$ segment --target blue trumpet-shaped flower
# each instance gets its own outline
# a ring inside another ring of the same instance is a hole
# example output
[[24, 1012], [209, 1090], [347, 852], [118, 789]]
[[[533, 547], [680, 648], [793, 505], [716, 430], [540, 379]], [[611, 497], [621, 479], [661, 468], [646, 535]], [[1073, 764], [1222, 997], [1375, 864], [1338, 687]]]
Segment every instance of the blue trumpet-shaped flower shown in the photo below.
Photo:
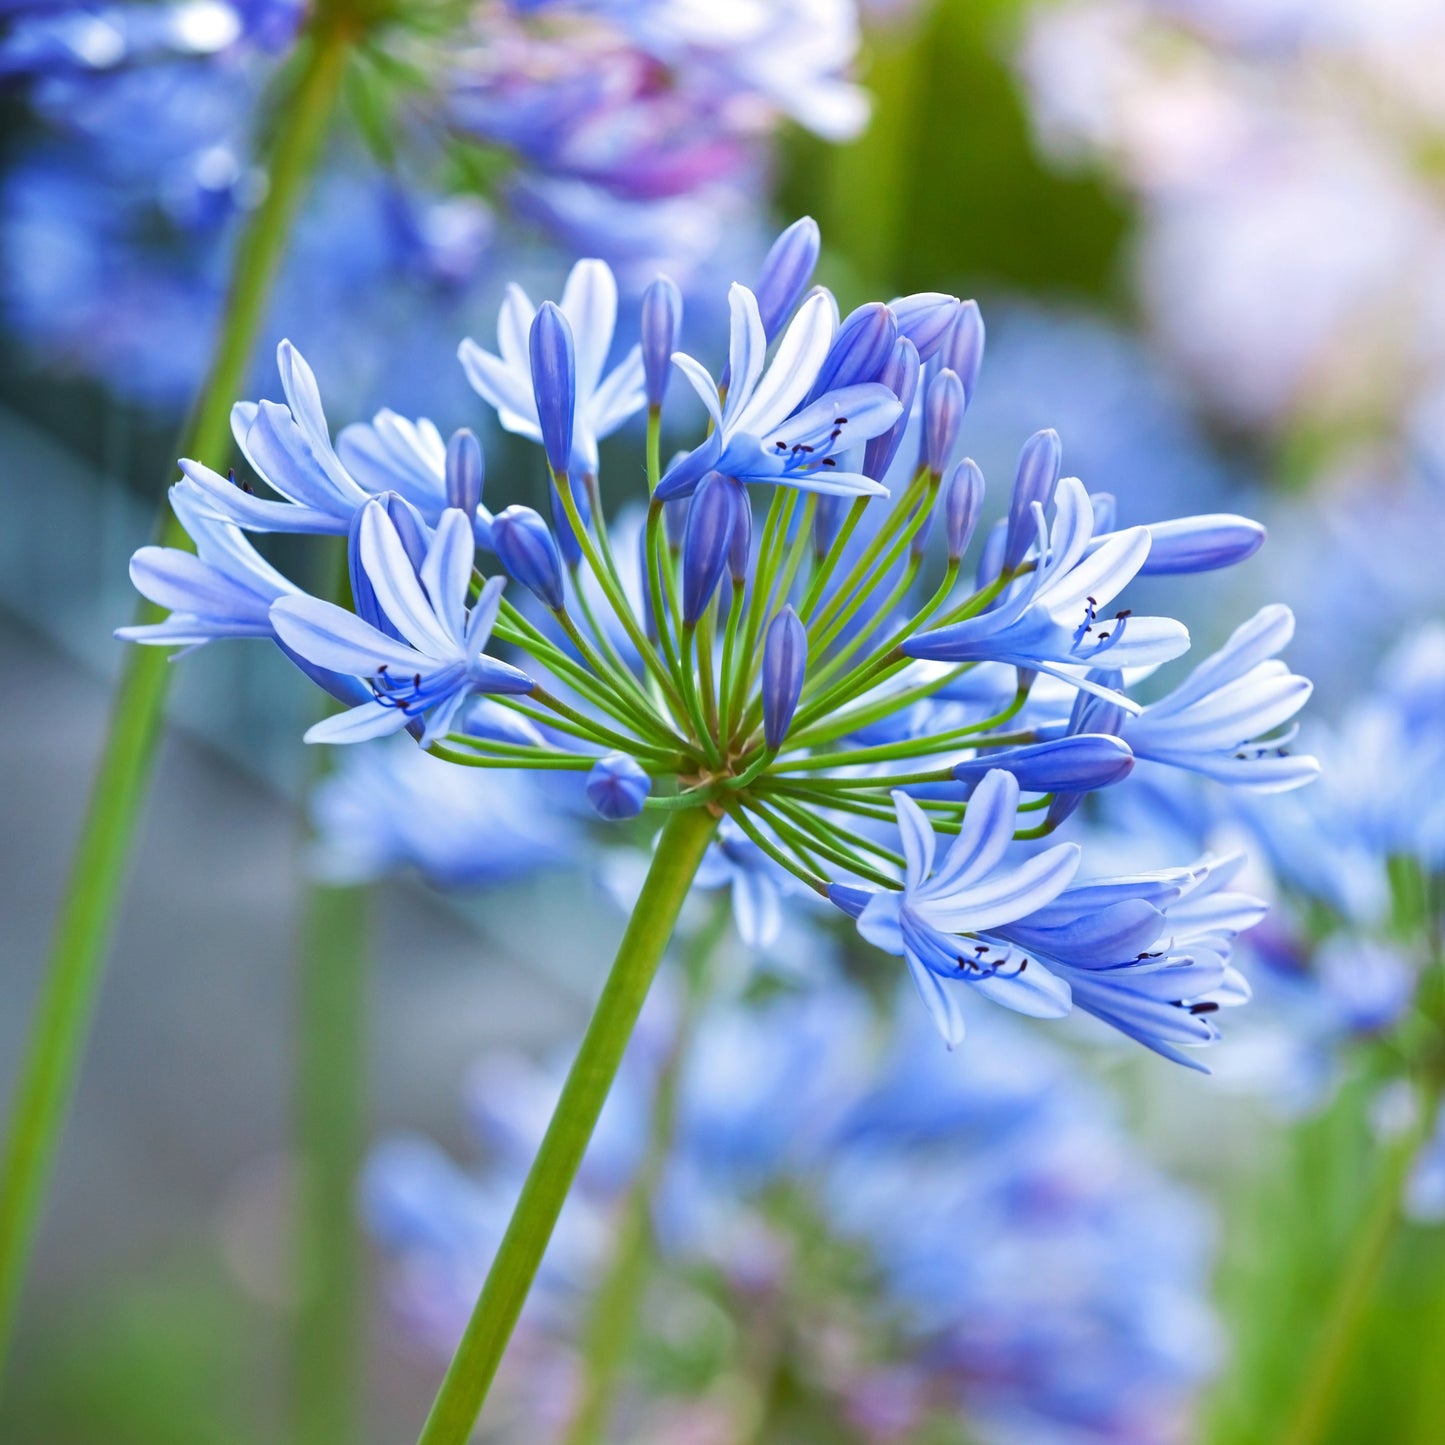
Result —
[[155, 545], [141, 548], [132, 557], [129, 576], [139, 592], [156, 605], [170, 609], [171, 615], [160, 622], [123, 627], [115, 631], [116, 638], [137, 643], [194, 648], [221, 637], [275, 637], [269, 608], [277, 598], [302, 595], [302, 591], [266, 562], [234, 524], [214, 514], [194, 487], [182, 482], [171, 488], [171, 505], [195, 544], [195, 552]]
[[703, 365], [680, 351], [673, 359], [708, 408], [714, 428], [702, 444], [670, 466], [656, 492], [663, 499], [691, 492], [706, 473], [715, 470], [745, 482], [768, 482], [833, 495], [887, 495], [880, 483], [840, 466], [837, 454], [888, 429], [901, 413], [899, 399], [882, 383], [870, 382], [842, 387], [804, 405], [831, 348], [835, 315], [831, 298], [819, 292], [806, 299], [783, 335], [770, 365], [766, 362], [767, 340], [756, 297], [736, 282], [729, 291], [731, 323], [727, 401]]
[[1241, 855], [1205, 860], [1191, 868], [1088, 882], [1064, 889], [1052, 903], [997, 930], [998, 936], [1033, 960], [1040, 960], [1069, 987], [1073, 1004], [1171, 1060], [1205, 1073], [1208, 1069], [1181, 1049], [1211, 1044], [1221, 1035], [1214, 1017], [1220, 1008], [1248, 1001], [1249, 987], [1229, 962], [1232, 940], [1264, 917], [1266, 905], [1247, 894], [1225, 891], [1244, 861]]
[[1308, 679], [1291, 673], [1285, 663], [1273, 657], [1293, 636], [1294, 619], [1289, 607], [1272, 604], [1239, 627], [1221, 649], [1202, 662], [1179, 687], [1135, 716], [1124, 719], [1119, 730], [1137, 757], [1203, 774], [1214, 779], [1261, 792], [1283, 791], [1306, 784], [1320, 772], [1315, 758], [1288, 754], [1287, 745], [1293, 735], [1266, 737], [1294, 717], [1313, 691]]
[[[616, 367], [604, 374], [616, 322], [617, 286], [610, 268], [601, 260], [582, 260], [571, 271], [558, 306], [570, 329], [575, 347], [575, 375], [570, 469], [591, 476], [598, 471], [598, 443], [647, 404], [642, 348], [635, 344]], [[543, 438], [529, 340], [538, 310], [515, 283], [508, 288], [498, 316], [498, 356], [469, 339], [460, 344], [459, 355], [468, 380], [481, 397], [494, 408], [504, 429], [540, 442]]]
[[290, 342], [283, 340], [277, 348], [277, 362], [287, 406], [268, 401], [236, 403], [230, 419], [235, 439], [257, 476], [284, 500], [269, 500], [254, 495], [249, 487], [233, 484], [197, 462], [181, 461], [182, 471], [205, 495], [212, 508], [250, 531], [314, 534], [347, 534], [357, 513], [373, 495], [346, 469], [333, 447], [316, 379], [309, 365]]
[[424, 745], [446, 734], [461, 707], [473, 693], [522, 694], [532, 690], [533, 681], [515, 668], [483, 654], [500, 606], [503, 578], [491, 578], [469, 612], [466, 605], [475, 549], [469, 519], [456, 509], [445, 513], [419, 567], [415, 567], [382, 501], [368, 502], [359, 524], [359, 562], [382, 613], [399, 635], [395, 638], [337, 605], [309, 596], [287, 596], [276, 601], [270, 615], [278, 638], [301, 658], [320, 668], [369, 680], [372, 699], [313, 726], [305, 735], [308, 742], [351, 743], [397, 731], [425, 717]]
[[893, 793], [906, 864], [903, 890], [875, 893], [858, 916], [859, 933], [884, 951], [904, 957], [916, 987], [950, 1049], [963, 1039], [964, 1021], [955, 984], [966, 983], [997, 1002], [1032, 1017], [1060, 1017], [1069, 1011], [1068, 987], [1041, 966], [1027, 967], [977, 936], [1044, 908], [1068, 885], [1078, 867], [1081, 852], [1075, 844], [1061, 844], [1021, 861], [1004, 862], [1014, 833], [1020, 785], [1007, 771], [988, 772], [974, 793], [959, 834], [935, 872], [935, 834], [921, 808], [903, 792]]
[[1106, 656], [1108, 667], [1151, 665], [1175, 658], [1189, 648], [1188, 632], [1180, 622], [1163, 617], [1136, 617], [1126, 610], [1109, 617], [1102, 610], [1135, 577], [1149, 554], [1149, 529], [1138, 527], [1114, 534], [1090, 552], [1095, 514], [1087, 492], [1077, 478], [1064, 478], [1057, 486], [1053, 529], [1046, 533], [1043, 508], [1036, 501], [1031, 505], [1040, 546], [1032, 572], [1020, 578], [995, 606], [980, 614], [907, 640], [902, 649], [912, 657], [951, 662], [995, 660], [1055, 675], [1087, 690], [1102, 690], [1100, 685], [1064, 670], [1071, 665], [1093, 665]]

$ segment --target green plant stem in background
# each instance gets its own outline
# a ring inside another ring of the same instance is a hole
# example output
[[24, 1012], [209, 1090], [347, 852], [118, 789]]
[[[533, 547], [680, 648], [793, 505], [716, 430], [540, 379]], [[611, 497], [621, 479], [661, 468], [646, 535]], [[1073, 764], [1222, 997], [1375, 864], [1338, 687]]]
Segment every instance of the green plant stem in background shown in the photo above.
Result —
[[1296, 1393], [1279, 1445], [1316, 1445], [1328, 1436], [1342, 1391], [1356, 1357], [1358, 1344], [1384, 1267], [1400, 1225], [1402, 1196], [1415, 1158], [1434, 1121], [1437, 1101], [1433, 1094], [1422, 1105], [1415, 1125], [1390, 1144], [1381, 1161], [1374, 1191], [1355, 1230], [1337, 1277], [1337, 1282]]
[[[94, 1008], [104, 954], [156, 748], [171, 671], [164, 650], [135, 645], [126, 649], [109, 729], [61, 907], [29, 1041], [14, 1090], [0, 1182], [0, 1366], [8, 1349], [20, 1288], [56, 1146]], [[292, 85], [275, 116], [268, 191], [239, 242], [229, 295], [211, 369], [182, 443], [183, 454], [219, 461], [229, 442], [229, 412], [240, 392], [299, 201], [317, 160], [337, 98], [351, 37], [339, 18], [316, 22]], [[169, 513], [159, 533], [167, 545], [187, 545], [183, 531]], [[156, 622], [165, 612], [146, 603], [137, 613], [140, 622]]]
[[652, 1253], [651, 1210], [674, 1139], [681, 1074], [707, 995], [710, 958], [725, 932], [730, 910], [727, 894], [718, 899], [708, 922], [690, 941], [687, 951], [687, 993], [674, 1035], [660, 1071], [650, 1115], [647, 1153], [619, 1209], [612, 1256], [593, 1298], [582, 1340], [583, 1374], [578, 1404], [564, 1438], [564, 1445], [600, 1445], [605, 1440], [622, 1366], [635, 1333]]
[[696, 808], [671, 812], [659, 838], [652, 864], [555, 1111], [526, 1180], [476, 1306], [420, 1436], [419, 1445], [464, 1445], [469, 1439], [577, 1171], [690, 886], [718, 823], [710, 809]]
[[293, 1361], [297, 1445], [336, 1445], [361, 1439], [364, 1306], [361, 1239], [356, 1220], [355, 1184], [365, 1148], [367, 1120], [366, 1060], [368, 889], [312, 885], [304, 891], [298, 990], [296, 1110], [299, 1202], [295, 1255], [300, 1303]]

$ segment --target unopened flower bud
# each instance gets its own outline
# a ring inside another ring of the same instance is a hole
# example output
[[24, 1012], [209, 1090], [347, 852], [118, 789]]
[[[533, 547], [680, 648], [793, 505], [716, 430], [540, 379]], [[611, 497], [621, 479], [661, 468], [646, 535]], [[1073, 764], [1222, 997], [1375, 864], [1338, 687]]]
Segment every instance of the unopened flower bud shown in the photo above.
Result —
[[962, 304], [957, 297], [935, 292], [924, 292], [896, 299], [889, 306], [896, 318], [899, 334], [911, 340], [923, 361], [931, 359], [942, 347], [947, 339]]
[[1267, 531], [1261, 524], [1241, 516], [1226, 514], [1210, 514], [1177, 519], [1148, 526], [1152, 541], [1148, 557], [1139, 572], [1140, 576], [1200, 572], [1231, 566], [1252, 556], [1264, 543]]
[[950, 562], [958, 562], [967, 550], [977, 524], [985, 490], [982, 472], [971, 458], [965, 458], [950, 473], [944, 484], [939, 505], [943, 514], [947, 554]]
[[780, 748], [791, 725], [802, 691], [807, 666], [808, 644], [806, 629], [792, 607], [786, 605], [771, 622], [765, 640], [761, 682], [765, 744], [770, 751]]
[[807, 289], [820, 253], [821, 239], [818, 225], [811, 217], [803, 217], [791, 225], [778, 236], [765, 259], [754, 291], [766, 337], [771, 341]]
[[484, 457], [477, 436], [469, 429], [462, 428], [454, 432], [448, 442], [445, 467], [445, 486], [448, 506], [463, 511], [469, 519], [473, 518], [481, 501], [484, 481]]
[[600, 758], [588, 773], [585, 789], [586, 800], [600, 816], [610, 821], [630, 819], [639, 815], [651, 790], [652, 780], [636, 761], [624, 753], [614, 752]]
[[924, 405], [925, 457], [930, 471], [936, 477], [942, 475], [950, 466], [957, 447], [966, 405], [962, 382], [956, 373], [944, 368], [930, 380]]
[[878, 381], [897, 341], [897, 324], [888, 307], [876, 302], [860, 306], [843, 321], [806, 400], [810, 402], [830, 392], [847, 386]]
[[1013, 774], [1023, 791], [1045, 793], [1092, 791], [1119, 782], [1133, 770], [1135, 758], [1127, 743], [1115, 736], [1093, 733], [1054, 739], [1002, 751], [990, 750], [986, 756], [954, 765], [954, 779], [975, 786], [990, 769], [1001, 768]]
[[659, 275], [649, 286], [642, 297], [641, 316], [641, 344], [647, 401], [650, 408], [658, 408], [662, 405], [671, 370], [671, 356], [677, 348], [683, 310], [682, 296], [677, 286], [669, 277]]
[[1090, 492], [1089, 499], [1093, 515], [1093, 533], [1096, 538], [1116, 529], [1117, 522], [1117, 498], [1110, 492]]
[[965, 407], [972, 402], [984, 356], [986, 332], [980, 309], [974, 300], [963, 301], [941, 348], [940, 359], [945, 366], [957, 373], [964, 387]]
[[560, 550], [551, 529], [534, 509], [513, 504], [496, 515], [492, 527], [494, 551], [508, 575], [535, 595], [551, 610], [561, 610], [565, 601]]
[[910, 339], [900, 336], [878, 380], [894, 392], [901, 404], [901, 415], [889, 430], [869, 440], [865, 447], [863, 473], [873, 479], [881, 481], [892, 464], [906, 435], [921, 371], [920, 355]]
[[745, 489], [739, 489], [736, 501], [737, 512], [728, 553], [728, 567], [735, 588], [744, 585], [750, 567], [753, 532], [753, 515], [750, 499]]
[[682, 548], [682, 596], [684, 625], [695, 625], [712, 599], [726, 566], [736, 523], [739, 489], [735, 481], [714, 471], [704, 478], [691, 499]]
[[529, 344], [533, 388], [545, 453], [550, 467], [556, 473], [566, 472], [570, 466], [574, 421], [576, 387], [574, 344], [571, 329], [566, 317], [557, 305], [549, 301], [542, 304], [531, 326]]
[[995, 581], [1003, 570], [1004, 549], [1007, 536], [1007, 519], [1000, 518], [991, 527], [981, 551], [975, 581], [976, 590], [981, 590]]
[[1047, 428], [1032, 436], [1021, 450], [1011, 499], [1002, 567], [1012, 569], [1020, 564], [1038, 535], [1031, 504], [1037, 502], [1046, 509], [1050, 504], [1060, 476], [1062, 461], [1062, 447], [1057, 432]]

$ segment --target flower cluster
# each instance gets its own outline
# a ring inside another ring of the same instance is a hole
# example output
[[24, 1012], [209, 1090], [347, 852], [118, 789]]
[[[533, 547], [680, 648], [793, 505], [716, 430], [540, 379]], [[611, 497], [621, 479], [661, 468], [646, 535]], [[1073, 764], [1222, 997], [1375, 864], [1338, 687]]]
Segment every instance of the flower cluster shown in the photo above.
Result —
[[[1146, 1442], [1177, 1438], [1191, 1395], [1219, 1361], [1219, 1331], [1204, 1297], [1213, 1239], [1207, 1211], [1141, 1160], [1103, 1097], [1042, 1041], [992, 1019], [962, 1060], [920, 1046], [913, 1026], [880, 1043], [867, 1011], [844, 989], [711, 1009], [676, 1066], [677, 1118], [653, 1203], [649, 1299], [621, 1407], [630, 1441], [730, 1438], [774, 1371], [792, 1381], [786, 1421], [801, 1435], [884, 1443], [915, 1438], [944, 1423], [982, 1441]], [[506, 1056], [479, 1066], [468, 1093], [471, 1120], [489, 1159], [484, 1171], [465, 1170], [426, 1137], [396, 1135], [374, 1150], [363, 1186], [368, 1223], [388, 1262], [388, 1301], [409, 1337], [430, 1350], [447, 1351], [464, 1326], [470, 1293], [495, 1251], [509, 1200], [560, 1082], [556, 1071]], [[660, 992], [629, 1051], [526, 1313], [506, 1385], [528, 1439], [562, 1438], [577, 1401], [578, 1296], [595, 1289], [619, 1247], [618, 1210], [640, 1167], [661, 1082], [671, 1068], [678, 1025]], [[719, 1314], [735, 1346], [715, 1342]], [[656, 1338], [646, 1321], [667, 1321]]]
[[[1231, 939], [1261, 916], [1257, 902], [1228, 888], [1238, 863], [1222, 858], [1114, 877], [1083, 870], [1077, 843], [1043, 844], [1091, 792], [1120, 784], [1136, 767], [1184, 770], [1262, 793], [1309, 782], [1315, 763], [1290, 754], [1285, 727], [1310, 690], [1275, 657], [1290, 635], [1288, 610], [1267, 607], [1173, 689], [1143, 706], [1129, 684], [1190, 646], [1182, 624], [1117, 605], [1131, 580], [1223, 568], [1255, 552], [1264, 532], [1246, 518], [1215, 514], [1119, 527], [1111, 498], [1061, 474], [1062, 443], [1046, 430], [1024, 444], [1005, 515], [983, 529], [984, 477], [962, 453], [964, 419], [982, 364], [984, 327], [976, 305], [936, 292], [862, 306], [840, 321], [832, 295], [809, 284], [820, 240], [806, 219], [782, 233], [754, 287], [731, 286], [728, 363], [718, 379], [676, 346], [682, 299], [665, 278], [647, 290], [636, 343], [616, 345], [617, 289], [604, 263], [579, 262], [557, 303], [507, 291], [495, 349], [464, 341], [464, 371], [504, 427], [537, 443], [547, 466], [550, 519], [526, 504], [483, 505], [483, 456], [475, 437], [386, 413], [331, 440], [314, 375], [291, 346], [278, 352], [286, 403], [239, 403], [232, 423], [252, 476], [227, 478], [190, 459], [172, 495], [200, 554], [142, 548], [132, 567], [137, 586], [172, 617], [124, 632], [136, 641], [195, 644], [219, 636], [269, 636], [347, 707], [310, 730], [312, 742], [352, 742], [404, 731], [456, 766], [586, 773], [585, 796], [609, 820], [697, 808], [729, 823], [734, 868], [758, 862], [839, 906], [871, 942], [901, 957], [950, 1046], [961, 1038], [968, 992], [1040, 1018], [1085, 1009], [1174, 1060], [1217, 1037], [1217, 1011], [1248, 996], [1229, 960]], [[346, 535], [351, 563], [350, 605], [302, 594], [259, 557], [245, 532]], [[645, 412], [649, 498], [635, 527], [609, 524], [598, 443]], [[698, 393], [709, 416], [705, 433], [662, 466], [661, 415], [674, 370]]]

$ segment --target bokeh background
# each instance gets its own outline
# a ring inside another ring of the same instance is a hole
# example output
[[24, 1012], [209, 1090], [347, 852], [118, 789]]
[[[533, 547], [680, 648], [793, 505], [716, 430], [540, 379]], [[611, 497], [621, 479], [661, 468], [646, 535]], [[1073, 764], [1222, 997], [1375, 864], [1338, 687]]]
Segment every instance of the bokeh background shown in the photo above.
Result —
[[[1263, 601], [1283, 597], [1300, 619], [1288, 661], [1317, 682], [1310, 721], [1328, 776], [1268, 818], [1203, 813], [1192, 798], [1157, 797], [1151, 814], [1097, 818], [1121, 848], [1171, 834], [1181, 863], [1202, 842], [1247, 838], [1258, 856], [1250, 881], [1282, 903], [1243, 954], [1257, 997], [1198, 1078], [1069, 1026], [989, 1030], [917, 1078], [955, 1122], [892, 1123], [893, 1155], [838, 1142], [817, 1117], [841, 1105], [887, 1115], [891, 1064], [862, 1080], [828, 1073], [868, 1029], [901, 1029], [905, 1058], [926, 1052], [903, 1026], [807, 1016], [889, 992], [824, 921], [804, 916], [757, 960], [726, 938], [727, 986], [685, 1108], [675, 1250], [650, 1294], [614, 1439], [712, 1442], [1245, 1442], [1281, 1439], [1318, 1358], [1319, 1320], [1362, 1257], [1377, 1265], [1345, 1346], [1325, 1440], [1434, 1442], [1445, 1428], [1445, 1183], [1413, 1166], [1404, 1219], [1379, 1201], [1400, 1119], [1423, 1106], [1391, 1085], [1414, 978], [1437, 963], [1441, 818], [1442, 755], [1383, 731], [1369, 701], [1403, 678], [1427, 723], [1445, 703], [1438, 633], [1445, 611], [1445, 9], [1430, 0], [878, 0], [862, 8], [781, 4], [765, 119], [708, 185], [659, 196], [567, 188], [508, 129], [522, 104], [494, 75], [476, 103], [484, 141], [468, 163], [418, 169], [435, 116], [377, 140], [362, 79], [305, 208], [246, 395], [278, 395], [270, 349], [287, 334], [316, 366], [334, 430], [383, 406], [483, 432], [490, 476], [536, 487], [461, 377], [456, 341], [489, 335], [504, 279], [554, 295], [571, 259], [603, 249], [630, 305], [660, 264], [685, 286], [689, 347], [717, 352], [723, 276], [750, 276], [778, 225], [811, 213], [824, 231], [821, 277], [844, 305], [928, 288], [979, 298], [990, 334], [968, 445], [1001, 497], [1023, 438], [1044, 425], [1061, 432], [1067, 471], [1117, 495], [1122, 520], [1228, 509], [1267, 521], [1270, 544], [1224, 583], [1198, 578], [1185, 616], [1201, 653]], [[301, 1303], [294, 1230], [300, 876], [320, 869], [368, 919], [372, 956], [354, 974], [367, 1022], [367, 1165], [355, 1201], [368, 1244], [362, 1300], [364, 1440], [407, 1439], [430, 1401], [495, 1191], [510, 1189], [544, 1075], [577, 1037], [623, 917], [629, 863], [583, 843], [569, 799], [525, 797], [472, 825], [518, 837], [459, 888], [439, 888], [408, 840], [362, 861], [346, 854], [383, 782], [344, 775], [308, 804], [307, 685], [267, 646], [207, 650], [185, 662], [0, 1408], [0, 1438], [18, 1445], [240, 1445], [288, 1437]], [[244, 8], [249, 46], [173, 45], [118, 70], [65, 35], [57, 63], [27, 6], [0, 3], [0, 649], [3, 653], [0, 1062], [17, 1060], [104, 724], [131, 593], [125, 560], [151, 533], [182, 419], [206, 366], [228, 246], [247, 207], [249, 133], [293, 20], [281, 6]], [[531, 1322], [490, 1439], [560, 1439], [574, 1338], [545, 1305]], [[595, 1275], [623, 1208], [604, 1161], [549, 1291], [564, 1303]], [[789, 111], [790, 67], [835, 69], [862, 87], [813, 114]], [[759, 1144], [768, 1115], [802, 1078], [826, 1101], [794, 1121], [803, 1149]], [[776, 1091], [715, 1119], [749, 1048]], [[978, 1325], [947, 1361], [919, 1317], [951, 1308]], [[817, 1191], [846, 1246], [809, 1255]], [[764, 1320], [783, 1316], [793, 1331], [758, 1365]], [[1400, 856], [1419, 856], [1423, 892], [1404, 904]], [[948, 1287], [920, 1305], [916, 1277], [932, 1259]], [[640, 1105], [615, 1123], [621, 1152], [647, 1121]], [[880, 1212], [921, 1256], [872, 1239]], [[854, 1234], [840, 1199], [874, 1200]], [[697, 1202], [739, 1197], [725, 1224]]]

